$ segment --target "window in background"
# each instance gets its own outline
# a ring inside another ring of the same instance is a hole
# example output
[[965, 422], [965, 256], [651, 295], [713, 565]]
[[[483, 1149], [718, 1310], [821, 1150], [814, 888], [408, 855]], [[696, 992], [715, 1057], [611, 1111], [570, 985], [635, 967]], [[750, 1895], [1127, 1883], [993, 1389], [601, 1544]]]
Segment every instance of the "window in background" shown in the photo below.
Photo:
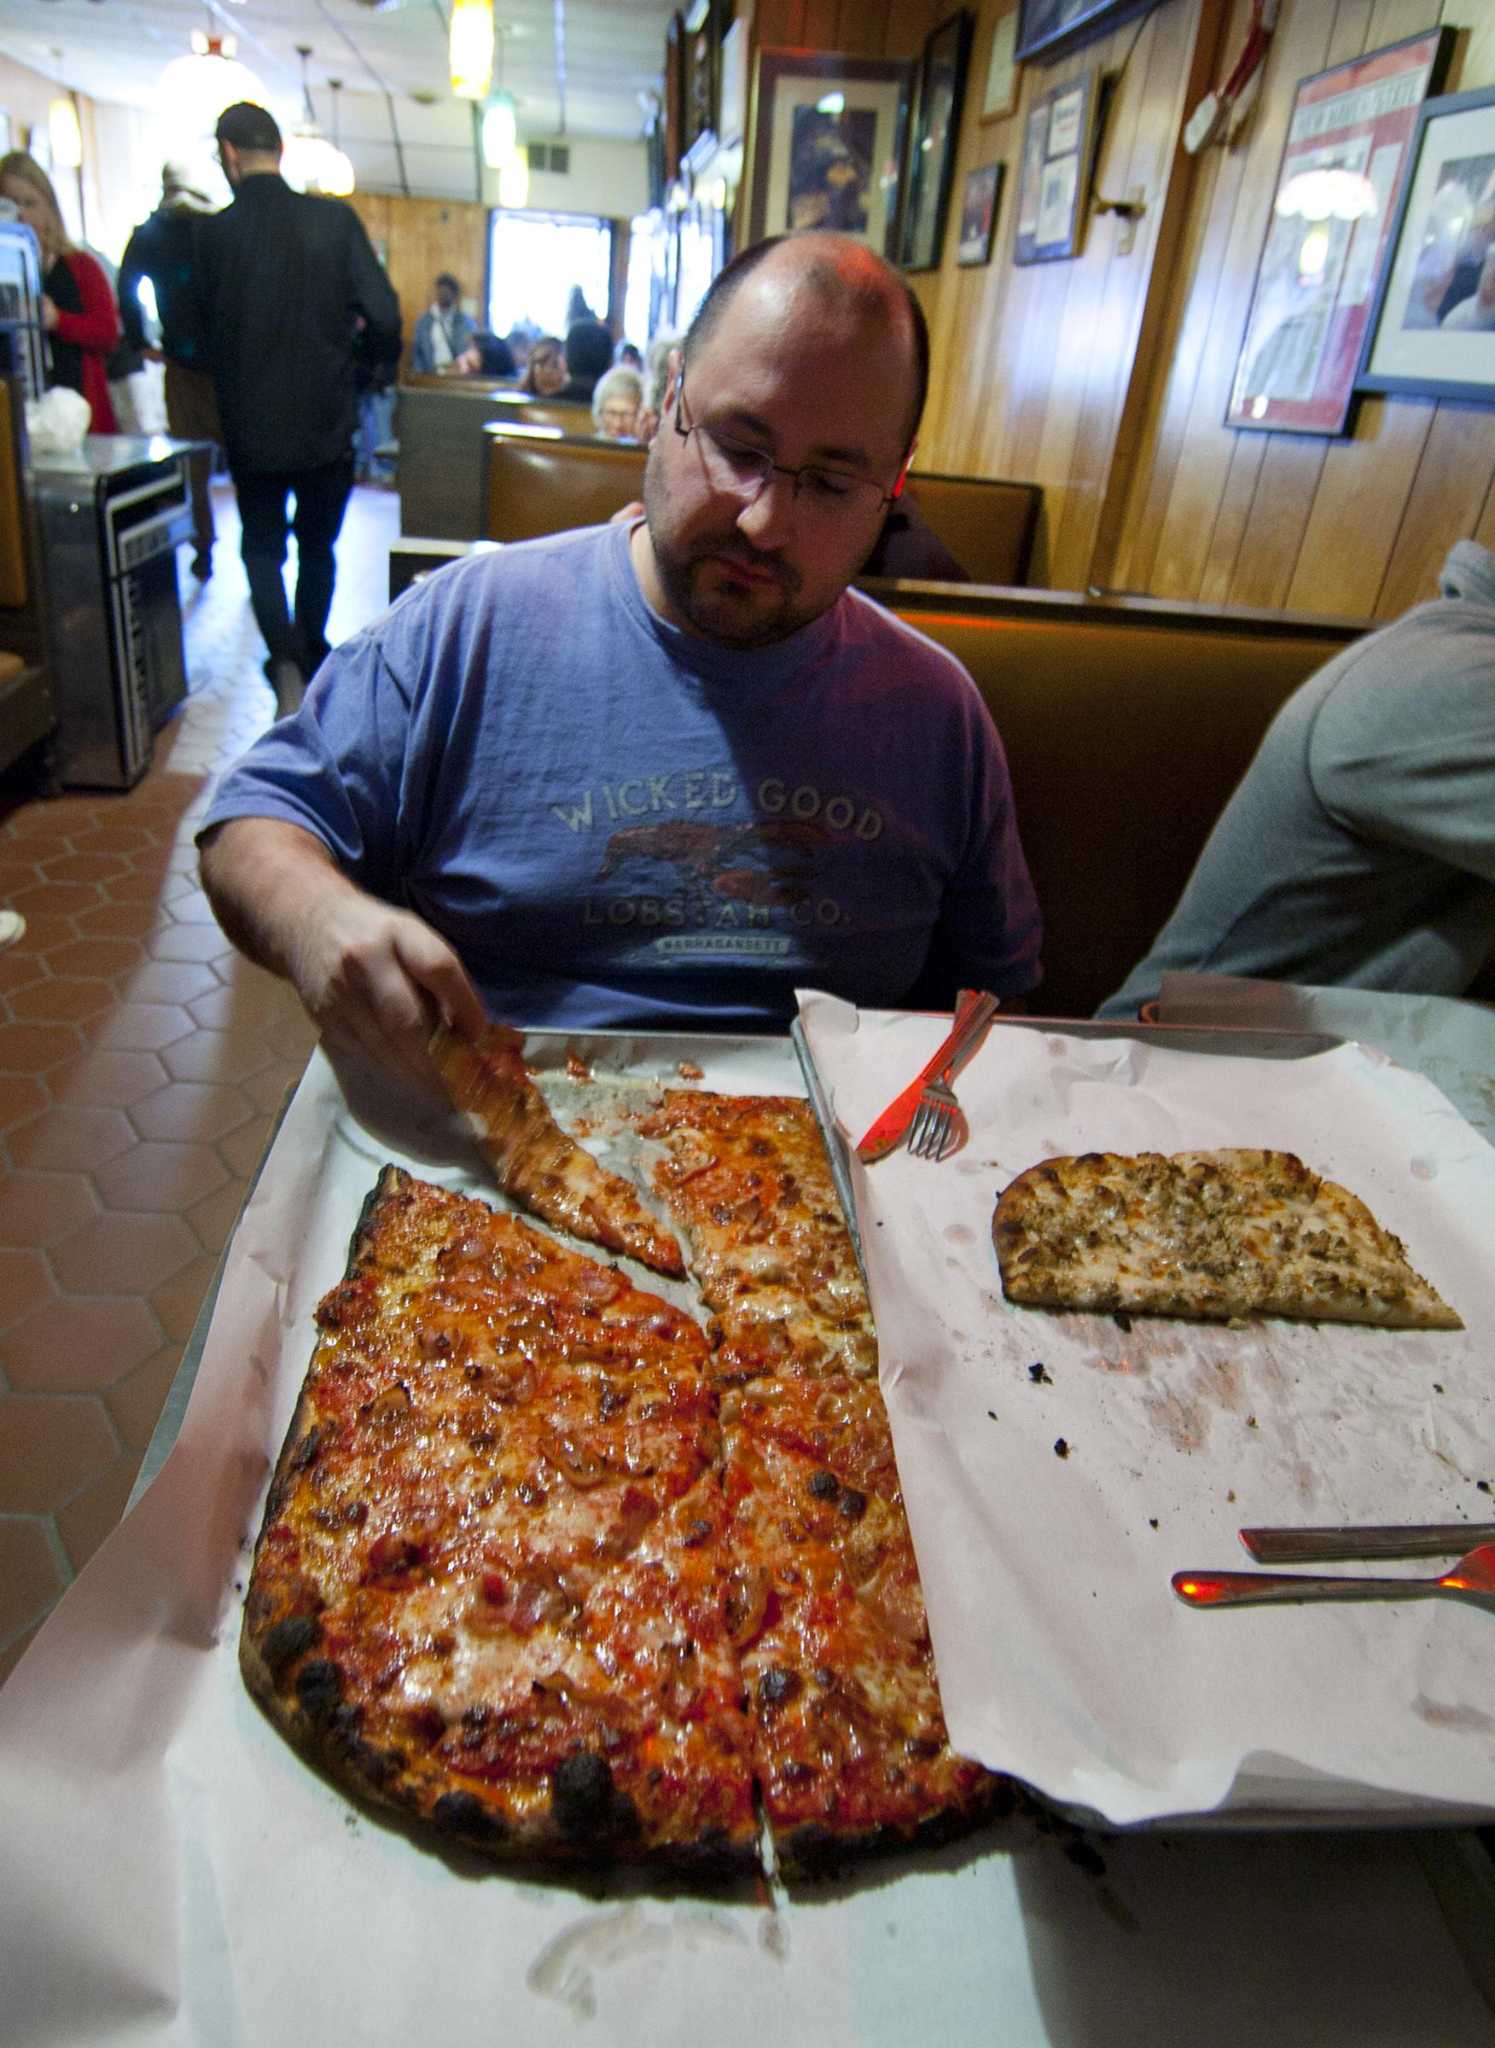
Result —
[[655, 319], [654, 238], [652, 216], [642, 215], [631, 221], [623, 316], [623, 335], [644, 350], [658, 323]]
[[573, 287], [579, 286], [598, 318], [607, 320], [610, 294], [612, 230], [609, 222], [599, 217], [497, 209], [491, 215], [489, 325], [499, 335], [508, 334], [516, 325], [529, 324], [543, 333], [565, 334], [567, 304]]

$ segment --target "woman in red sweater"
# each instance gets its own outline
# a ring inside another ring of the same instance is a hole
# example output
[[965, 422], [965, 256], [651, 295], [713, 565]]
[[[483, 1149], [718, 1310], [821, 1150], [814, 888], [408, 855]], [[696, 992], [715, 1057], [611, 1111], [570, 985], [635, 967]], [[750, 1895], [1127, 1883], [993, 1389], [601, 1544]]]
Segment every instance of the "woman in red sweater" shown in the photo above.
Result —
[[22, 220], [33, 229], [40, 245], [43, 277], [42, 322], [49, 336], [51, 367], [47, 383], [75, 389], [90, 403], [90, 430], [96, 434], [115, 434], [117, 425], [108, 390], [105, 362], [118, 342], [120, 330], [116, 304], [107, 276], [92, 256], [70, 243], [52, 184], [40, 165], [25, 151], [14, 151], [0, 158], [0, 195], [14, 202]]

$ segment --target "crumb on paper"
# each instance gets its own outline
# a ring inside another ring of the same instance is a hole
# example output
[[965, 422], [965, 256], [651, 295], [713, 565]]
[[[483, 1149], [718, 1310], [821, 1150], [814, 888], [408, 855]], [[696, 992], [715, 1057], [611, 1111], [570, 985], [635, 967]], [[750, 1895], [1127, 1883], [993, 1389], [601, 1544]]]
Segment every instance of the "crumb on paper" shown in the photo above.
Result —
[[568, 1050], [565, 1063], [565, 1071], [571, 1079], [578, 1081], [589, 1081], [592, 1077], [592, 1071], [589, 1063], [573, 1050]]
[[1226, 1499], [1227, 1503], [1234, 1504], [1237, 1497], [1234, 1489], [1227, 1490]]
[[1133, 1320], [1130, 1314], [1123, 1310], [1118, 1310], [1113, 1313], [1113, 1321], [1118, 1329], [1125, 1333], [1129, 1333], [1133, 1326]]
[[681, 1060], [677, 1065], [677, 1074], [680, 1079], [685, 1080], [698, 1081], [704, 1078], [704, 1069], [693, 1061]]
[[998, 1420], [996, 1412], [988, 1409], [987, 1414], [988, 1418], [994, 1421]]
[[1035, 1384], [1053, 1384], [1052, 1379], [1045, 1366], [1042, 1362], [1036, 1362], [1028, 1367], [1028, 1375], [1031, 1382]]
[[1255, 1414], [1249, 1414], [1246, 1419], [1246, 1427], [1254, 1429], [1259, 1427], [1258, 1420]]
[[1160, 1525], [1158, 1517], [1149, 1517], [1149, 1525], [1153, 1530], [1157, 1530]]
[[1485, 1479], [1476, 1482], [1476, 1489], [1488, 1495], [1492, 1493], [1492, 1486], [1490, 1481]]
[[1061, 1436], [1055, 1440], [1053, 1447], [1054, 1454], [1061, 1459], [1067, 1459], [1071, 1453], [1071, 1447], [1067, 1439]]
[[1434, 1392], [1440, 1395], [1444, 1394], [1444, 1388], [1442, 1384], [1434, 1382], [1432, 1386]]

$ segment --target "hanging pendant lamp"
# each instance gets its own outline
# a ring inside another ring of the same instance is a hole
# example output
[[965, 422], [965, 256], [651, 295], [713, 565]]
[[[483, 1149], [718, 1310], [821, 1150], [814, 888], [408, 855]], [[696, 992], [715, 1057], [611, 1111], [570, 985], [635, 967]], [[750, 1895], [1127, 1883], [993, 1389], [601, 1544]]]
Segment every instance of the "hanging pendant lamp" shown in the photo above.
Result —
[[453, 0], [449, 36], [449, 63], [451, 90], [457, 96], [481, 101], [488, 94], [492, 76], [495, 39], [492, 0]]

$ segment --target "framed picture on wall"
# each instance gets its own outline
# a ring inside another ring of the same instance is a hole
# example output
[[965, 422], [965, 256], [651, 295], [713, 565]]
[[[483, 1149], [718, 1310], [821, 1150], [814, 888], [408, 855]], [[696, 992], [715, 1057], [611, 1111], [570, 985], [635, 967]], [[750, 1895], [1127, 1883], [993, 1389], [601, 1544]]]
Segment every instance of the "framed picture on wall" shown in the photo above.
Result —
[[1419, 111], [1402, 203], [1391, 229], [1392, 254], [1369, 315], [1357, 390], [1495, 402], [1495, 90], [1494, 86], [1427, 101]]
[[1303, 79], [1296, 87], [1268, 225], [1226, 415], [1231, 428], [1339, 435], [1346, 430], [1371, 303], [1391, 248], [1393, 222], [1404, 187], [1421, 103], [1442, 84], [1456, 32], [1440, 27]]
[[684, 143], [683, 130], [685, 115], [685, 33], [682, 14], [676, 12], [667, 24], [664, 84], [664, 177], [666, 185], [678, 177]]
[[1094, 40], [1157, 6], [1160, 0], [1022, 0], [1019, 7], [1016, 56], [1019, 62], [1039, 58], [1049, 62]]
[[1015, 60], [1016, 37], [1018, 18], [1016, 9], [1011, 9], [996, 21], [988, 56], [980, 119], [984, 122], [1007, 117], [1015, 110], [1018, 98], [1019, 70]]
[[1042, 97], [1031, 107], [1025, 128], [1013, 262], [1026, 265], [1076, 257], [1080, 250], [1098, 124], [1100, 73], [1093, 70]]
[[851, 234], [883, 254], [893, 253], [899, 213], [900, 170], [911, 88], [911, 66], [899, 62], [801, 50], [762, 49], [757, 56], [750, 123], [752, 149], [745, 245], [798, 228], [825, 228]]
[[990, 258], [1004, 167], [998, 162], [969, 171], [964, 181], [957, 260], [960, 266], [984, 265]]
[[909, 168], [898, 260], [908, 269], [934, 268], [939, 264], [953, 172], [972, 31], [972, 16], [962, 9], [942, 22], [927, 38], [921, 60], [909, 155]]

